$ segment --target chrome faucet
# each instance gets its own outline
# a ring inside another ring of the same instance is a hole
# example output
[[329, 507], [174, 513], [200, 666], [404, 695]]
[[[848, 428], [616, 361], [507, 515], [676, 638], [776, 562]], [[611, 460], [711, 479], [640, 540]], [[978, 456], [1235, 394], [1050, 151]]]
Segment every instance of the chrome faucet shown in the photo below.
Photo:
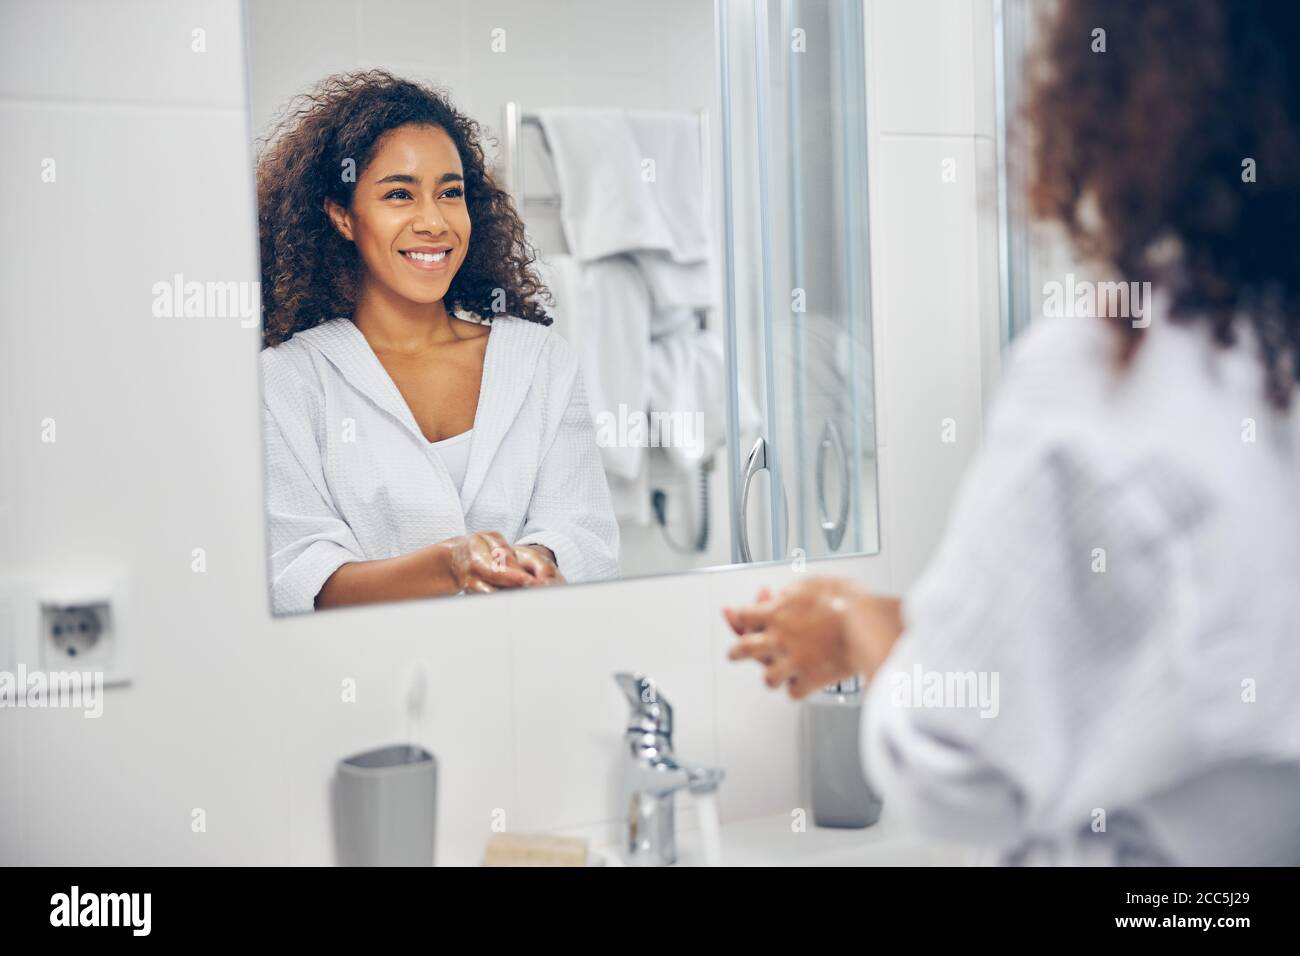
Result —
[[653, 680], [641, 674], [621, 672], [614, 675], [631, 708], [624, 739], [625, 749], [622, 796], [626, 815], [625, 855], [630, 865], [667, 866], [676, 862], [674, 794], [684, 788], [697, 795], [715, 792], [725, 775], [721, 769], [680, 764], [674, 756], [672, 745], [672, 707], [661, 695]]

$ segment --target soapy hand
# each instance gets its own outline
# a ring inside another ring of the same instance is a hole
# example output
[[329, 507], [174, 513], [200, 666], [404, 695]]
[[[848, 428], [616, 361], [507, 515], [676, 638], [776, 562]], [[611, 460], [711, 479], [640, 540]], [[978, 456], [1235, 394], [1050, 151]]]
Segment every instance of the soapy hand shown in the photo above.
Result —
[[533, 575], [522, 567], [515, 555], [515, 551], [499, 532], [476, 532], [444, 540], [440, 545], [445, 556], [445, 567], [459, 591], [473, 593], [494, 591], [499, 589], [531, 586], [534, 582]]
[[513, 556], [521, 567], [532, 576], [534, 580], [531, 586], [541, 586], [565, 583], [563, 575], [559, 572], [553, 552], [541, 544], [531, 544], [529, 545], [514, 545]]
[[870, 594], [843, 579], [814, 576], [791, 584], [774, 596], [766, 587], [760, 590], [754, 604], [738, 608], [723, 608], [723, 614], [739, 639], [729, 652], [729, 660], [755, 659], [765, 666], [765, 681], [772, 689], [786, 683], [791, 698], [800, 700], [821, 687], [859, 673], [870, 675], [878, 668], [902, 630], [899, 601]]

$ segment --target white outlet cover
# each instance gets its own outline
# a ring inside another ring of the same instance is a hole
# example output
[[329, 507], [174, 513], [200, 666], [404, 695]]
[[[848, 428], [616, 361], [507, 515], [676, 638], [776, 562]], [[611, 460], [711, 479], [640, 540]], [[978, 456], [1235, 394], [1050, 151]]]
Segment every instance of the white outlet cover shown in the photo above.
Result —
[[[62, 577], [51, 575], [0, 575], [0, 665], [7, 661], [10, 672], [20, 664], [30, 669], [102, 671], [105, 686], [128, 683], [131, 678], [129, 649], [131, 628], [129, 579], [125, 573], [116, 571], [90, 576]], [[93, 652], [74, 658], [61, 654], [45, 640], [45, 606], [108, 605], [107, 626]]]

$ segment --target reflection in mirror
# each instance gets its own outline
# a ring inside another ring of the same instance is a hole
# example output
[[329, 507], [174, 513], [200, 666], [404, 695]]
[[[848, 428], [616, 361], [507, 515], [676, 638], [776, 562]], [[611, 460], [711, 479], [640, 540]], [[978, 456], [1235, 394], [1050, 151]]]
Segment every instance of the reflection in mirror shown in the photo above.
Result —
[[[878, 550], [871, 332], [871, 272], [867, 233], [867, 151], [862, 6], [857, 0], [788, 0], [768, 3], [772, 38], [773, 97], [785, 101], [775, 114], [785, 120], [776, 137], [792, 147], [775, 153], [779, 160], [776, 182], [785, 187], [775, 209], [778, 272], [791, 292], [784, 320], [775, 324], [778, 389], [778, 431], [792, 455], [782, 474], [790, 504], [792, 541], [785, 550], [797, 548], [810, 557]], [[809, 43], [826, 51], [821, 57], [808, 55]]]
[[[251, 114], [256, 148], [263, 301], [262, 375], [270, 588], [276, 614], [388, 600], [611, 580], [780, 557], [793, 547], [810, 556], [875, 550], [864, 140], [836, 132], [843, 123], [860, 123], [861, 35], [817, 67], [798, 97], [773, 92], [798, 79], [787, 63], [763, 81], [730, 79], [715, 26], [728, 12], [697, 0], [549, 4], [496, 0], [464, 6], [343, 4], [351, 15], [326, 18], [309, 2], [248, 5]], [[788, 462], [752, 484], [749, 522], [736, 514], [750, 451], [761, 440], [771, 462]], [[810, 3], [796, 12], [827, 45], [841, 26], [836, 4]], [[808, 272], [808, 314], [788, 312], [793, 261]], [[774, 150], [770, 133], [800, 123], [801, 137]], [[758, 206], [725, 214], [753, 186]], [[760, 150], [743, 139], [759, 125], [769, 132]], [[751, 17], [746, 60], [763, 34]], [[778, 494], [795, 508], [790, 517], [773, 509]], [[817, 104], [830, 90], [837, 99], [828, 113]], [[792, 530], [778, 541], [773, 514]], [[829, 142], [841, 152], [822, 163]]]
[[792, 559], [875, 552], [879, 548], [872, 362], [871, 275], [868, 235], [867, 126], [862, 6], [857, 0], [731, 0], [722, 6], [735, 133], [731, 171], [741, 200], [736, 205], [737, 352], [742, 384], [750, 384], [764, 407], [764, 435], [757, 444], [743, 443], [738, 495], [738, 561], [777, 557]]

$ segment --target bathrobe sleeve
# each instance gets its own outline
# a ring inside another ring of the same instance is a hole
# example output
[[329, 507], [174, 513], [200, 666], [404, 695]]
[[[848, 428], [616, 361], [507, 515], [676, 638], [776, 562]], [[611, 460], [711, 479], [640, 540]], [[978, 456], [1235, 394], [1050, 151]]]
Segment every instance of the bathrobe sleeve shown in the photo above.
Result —
[[1175, 689], [1191, 596], [1181, 532], [1194, 522], [1195, 502], [1183, 477], [1157, 455], [1101, 436], [1070, 435], [1066, 429], [1038, 435], [1032, 414], [994, 429], [956, 497], [947, 530], [930, 565], [903, 599], [905, 631], [867, 690], [861, 737], [862, 764], [869, 782], [902, 825], [934, 838], [998, 848], [1008, 854], [1032, 844], [1036, 836], [1073, 833], [1090, 840], [1096, 810], [1126, 806], [1185, 771], [1187, 726]]
[[315, 610], [315, 598], [326, 581], [344, 563], [364, 560], [362, 547], [335, 508], [325, 482], [320, 449], [311, 417], [311, 393], [299, 375], [272, 350], [263, 350], [263, 426], [272, 608], [275, 615]]
[[542, 544], [555, 554], [559, 570], [569, 583], [618, 578], [619, 531], [595, 434], [584, 382], [575, 352], [559, 339], [552, 358], [561, 368], [555, 380], [558, 419], [538, 473], [519, 544]]

